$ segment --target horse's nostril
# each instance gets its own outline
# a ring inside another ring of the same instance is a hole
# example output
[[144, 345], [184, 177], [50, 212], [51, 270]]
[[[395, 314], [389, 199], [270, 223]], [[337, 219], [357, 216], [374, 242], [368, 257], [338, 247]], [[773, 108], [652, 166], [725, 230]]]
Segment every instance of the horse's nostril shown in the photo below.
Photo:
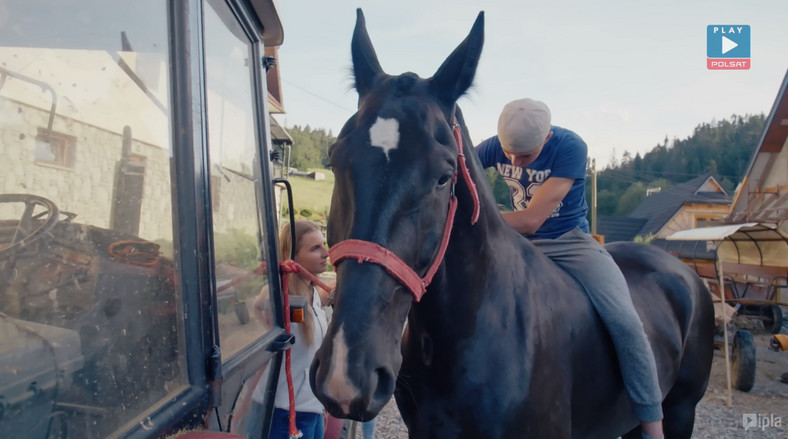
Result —
[[395, 382], [393, 374], [388, 368], [381, 367], [376, 369], [375, 372], [377, 376], [377, 385], [373, 394], [373, 400], [380, 403], [386, 403], [393, 393]]

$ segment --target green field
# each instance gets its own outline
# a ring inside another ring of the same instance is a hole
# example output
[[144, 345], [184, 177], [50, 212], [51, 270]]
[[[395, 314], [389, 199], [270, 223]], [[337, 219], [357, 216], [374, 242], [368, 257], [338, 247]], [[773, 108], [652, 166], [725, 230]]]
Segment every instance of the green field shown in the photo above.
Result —
[[316, 181], [310, 178], [290, 176], [289, 179], [293, 189], [293, 200], [297, 214], [306, 209], [311, 211], [314, 215], [311, 219], [324, 221], [329, 211], [334, 182], [334, 177], [332, 171], [325, 169], [311, 169], [307, 172], [316, 171], [323, 172], [327, 179], [320, 181]]

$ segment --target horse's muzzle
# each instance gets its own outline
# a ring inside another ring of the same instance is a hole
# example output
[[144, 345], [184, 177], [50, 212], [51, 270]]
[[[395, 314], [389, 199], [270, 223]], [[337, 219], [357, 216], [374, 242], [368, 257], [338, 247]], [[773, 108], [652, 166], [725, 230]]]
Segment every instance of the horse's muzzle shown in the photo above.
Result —
[[351, 364], [343, 363], [346, 359], [336, 357], [335, 352], [321, 348], [312, 363], [310, 370], [310, 382], [314, 393], [331, 415], [338, 418], [346, 418], [358, 421], [366, 421], [375, 417], [390, 399], [393, 394], [396, 378], [391, 368], [387, 367], [379, 367], [368, 372], [360, 366], [364, 362], [355, 362]]

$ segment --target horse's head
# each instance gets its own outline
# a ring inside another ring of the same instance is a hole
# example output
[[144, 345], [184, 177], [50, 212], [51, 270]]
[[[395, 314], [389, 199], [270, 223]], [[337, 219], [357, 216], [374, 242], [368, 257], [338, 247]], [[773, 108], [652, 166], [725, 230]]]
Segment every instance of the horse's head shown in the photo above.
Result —
[[[422, 79], [412, 72], [393, 77], [383, 72], [367, 33], [363, 13], [359, 9], [352, 44], [352, 55], [355, 86], [359, 94], [358, 112], [348, 120], [330, 151], [330, 162], [336, 178], [328, 227], [328, 243], [353, 242], [376, 248], [383, 257], [390, 252], [419, 279], [439, 266], [445, 226], [451, 220], [450, 207], [460, 166], [457, 142], [452, 132], [456, 100], [471, 86], [483, 44], [483, 13], [479, 15], [468, 36], [443, 63], [432, 78]], [[338, 261], [333, 247], [331, 253], [338, 270], [337, 301], [327, 335], [313, 362], [310, 376], [314, 392], [332, 415], [363, 420], [376, 415], [392, 395], [401, 363], [400, 340], [414, 295], [403, 280], [391, 274], [399, 269], [385, 263], [361, 263], [370, 259], [368, 251], [361, 257], [352, 250], [343, 253], [346, 259]], [[466, 133], [466, 151], [473, 152]], [[467, 190], [459, 196], [468, 199]]]

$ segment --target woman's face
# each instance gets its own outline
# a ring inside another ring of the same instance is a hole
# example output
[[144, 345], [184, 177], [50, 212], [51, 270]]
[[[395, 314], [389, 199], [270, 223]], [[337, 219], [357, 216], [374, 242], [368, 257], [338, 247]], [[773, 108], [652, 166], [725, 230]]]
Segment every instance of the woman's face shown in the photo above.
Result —
[[311, 273], [317, 275], [326, 271], [329, 253], [325, 246], [325, 239], [322, 233], [318, 230], [304, 234], [301, 238], [299, 247], [294, 259], [298, 263]]

